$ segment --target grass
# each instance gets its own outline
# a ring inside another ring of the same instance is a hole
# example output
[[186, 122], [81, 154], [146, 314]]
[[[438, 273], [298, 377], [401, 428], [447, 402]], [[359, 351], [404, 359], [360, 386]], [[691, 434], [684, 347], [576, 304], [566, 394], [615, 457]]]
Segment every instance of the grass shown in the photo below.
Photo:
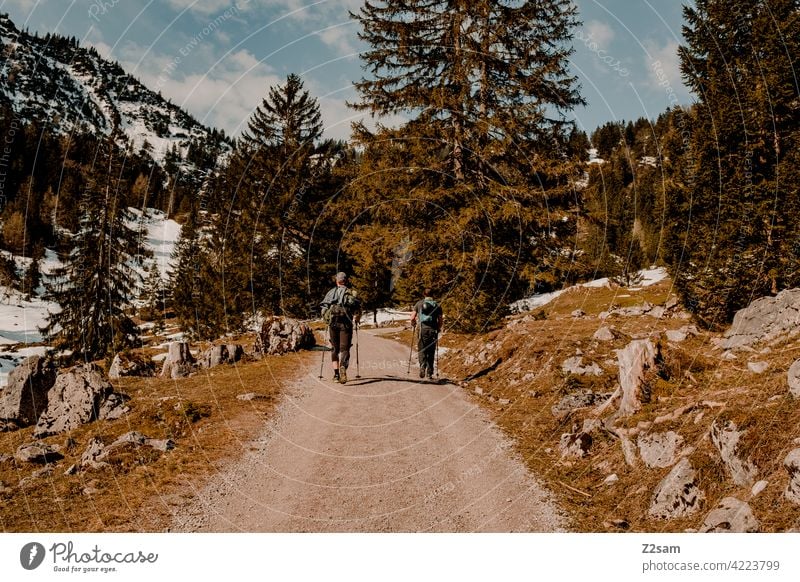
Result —
[[[800, 355], [800, 341], [774, 347], [768, 354], [750, 354], [752, 360], [768, 359], [771, 368], [761, 376], [747, 370], [747, 353], [732, 362], [720, 360], [721, 352], [710, 343], [716, 335], [704, 332], [677, 345], [667, 342], [662, 332], [692, 323], [681, 318], [611, 317], [601, 322], [596, 316], [614, 306], [624, 307], [644, 303], [663, 304], [672, 293], [669, 280], [638, 291], [605, 288], [573, 290], [533, 313], [510, 317], [505, 328], [478, 336], [444, 334], [441, 344], [451, 349], [441, 359], [444, 375], [461, 383], [475, 401], [487, 409], [504, 432], [510, 436], [528, 467], [547, 484], [571, 517], [573, 530], [587, 532], [621, 531], [674, 532], [698, 529], [705, 515], [726, 495], [749, 502], [764, 532], [778, 532], [800, 527], [800, 508], [782, 497], [789, 476], [781, 464], [787, 453], [800, 445], [800, 406], [788, 393], [786, 370]], [[609, 394], [617, 385], [616, 353], [633, 338], [651, 337], [660, 343], [662, 356], [659, 373], [650, 375], [651, 399], [638, 413], [615, 425], [643, 433], [673, 430], [684, 438], [684, 449], [698, 474], [698, 485], [706, 496], [700, 512], [682, 519], [656, 520], [647, 515], [654, 489], [670, 469], [647, 468], [639, 461], [636, 467], [626, 465], [620, 440], [605, 430], [593, 430], [591, 452], [584, 458], [562, 458], [558, 446], [561, 435], [578, 429], [591, 416], [592, 408], [578, 409], [566, 415], [554, 415], [553, 408], [565, 394], [586, 390]], [[708, 435], [713, 422], [733, 421], [745, 433], [739, 443], [739, 454], [754, 463], [758, 470], [757, 479], [769, 481], [765, 490], [754, 498], [748, 486], [735, 486]], [[580, 353], [585, 365], [594, 361], [605, 370], [604, 376], [574, 376], [561, 371], [562, 361]], [[593, 341], [592, 335], [600, 326], [613, 326], [618, 338], [610, 342]], [[503, 361], [496, 369], [471, 381], [462, 381], [499, 359]], [[572, 318], [571, 312], [581, 308], [588, 317]], [[612, 473], [619, 479], [611, 485], [604, 481]], [[679, 409], [687, 411], [670, 420], [669, 415]]]
[[[0, 528], [6, 532], [94, 532], [165, 531], [176, 509], [188, 502], [221, 467], [242, 455], [261, 432], [279, 400], [284, 384], [308, 364], [312, 351], [286, 356], [272, 356], [259, 361], [219, 366], [185, 379], [129, 378], [113, 381], [115, 389], [131, 396], [129, 413], [116, 420], [89, 423], [67, 434], [46, 438], [44, 442], [60, 445], [65, 458], [53, 465], [50, 475], [31, 477], [41, 467], [13, 460], [13, 453], [21, 444], [33, 441], [31, 428], [0, 434], [0, 454], [11, 455], [12, 459], [0, 462]], [[110, 468], [81, 470], [72, 475], [64, 474], [67, 468], [78, 462], [90, 439], [97, 436], [107, 445], [123, 434], [133, 430], [155, 439], [173, 439], [177, 446], [164, 454], [149, 447], [128, 448], [113, 456]], [[261, 397], [249, 401], [237, 400], [237, 394], [256, 392]]]

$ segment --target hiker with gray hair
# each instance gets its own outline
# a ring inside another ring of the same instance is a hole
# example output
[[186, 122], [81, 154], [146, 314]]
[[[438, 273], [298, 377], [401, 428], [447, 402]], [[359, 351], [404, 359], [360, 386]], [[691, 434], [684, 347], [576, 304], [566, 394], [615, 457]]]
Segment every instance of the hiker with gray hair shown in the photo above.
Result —
[[355, 291], [348, 287], [348, 277], [343, 271], [336, 274], [336, 286], [327, 293], [321, 304], [322, 318], [328, 326], [330, 344], [332, 348], [331, 358], [334, 372], [333, 381], [343, 384], [347, 382], [347, 370], [349, 363], [353, 334], [354, 325], [358, 325], [361, 315], [361, 303], [357, 296]]

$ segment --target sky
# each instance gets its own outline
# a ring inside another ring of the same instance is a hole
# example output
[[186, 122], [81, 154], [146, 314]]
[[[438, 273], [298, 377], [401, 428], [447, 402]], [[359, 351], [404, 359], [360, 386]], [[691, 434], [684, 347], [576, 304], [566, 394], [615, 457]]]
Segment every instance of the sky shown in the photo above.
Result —
[[[117, 61], [133, 76], [187, 110], [205, 124], [237, 136], [270, 87], [283, 83], [290, 72], [300, 75], [307, 89], [320, 103], [327, 137], [347, 139], [351, 123], [364, 116], [346, 106], [359, 98], [351, 85], [365, 74], [358, 53], [366, 48], [358, 38], [358, 23], [348, 15], [363, 6], [363, 0], [0, 0], [0, 12], [8, 13], [17, 26], [42, 35], [48, 32], [77, 37], [82, 44], [95, 46], [102, 55]], [[569, 113], [587, 133], [608, 121], [654, 118], [672, 105], [692, 103], [692, 96], [682, 84], [676, 51], [681, 42], [682, 4], [692, 0], [575, 0], [582, 24], [575, 29], [574, 48], [570, 63], [587, 104]]]

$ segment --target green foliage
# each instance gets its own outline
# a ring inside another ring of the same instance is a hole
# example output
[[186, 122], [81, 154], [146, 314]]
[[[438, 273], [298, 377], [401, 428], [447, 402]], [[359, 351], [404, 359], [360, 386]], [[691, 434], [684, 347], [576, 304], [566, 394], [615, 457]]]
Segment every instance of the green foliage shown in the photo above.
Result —
[[128, 212], [121, 196], [127, 186], [120, 178], [121, 160], [116, 157], [116, 149], [111, 142], [99, 144], [93, 164], [82, 167], [85, 188], [80, 195], [79, 230], [67, 240], [61, 258], [63, 265], [45, 280], [45, 299], [59, 303], [60, 311], [50, 314], [43, 332], [56, 348], [71, 350], [73, 359], [94, 360], [137, 344], [138, 330], [126, 311], [139, 278], [131, 265], [144, 255], [138, 244], [137, 233], [128, 227], [125, 221]]
[[797, 71], [800, 64], [800, 9], [796, 0], [748, 0], [731, 4], [717, 0], [697, 0], [695, 7], [684, 7], [686, 45], [680, 48], [682, 74], [699, 101], [690, 119], [692, 134], [686, 162], [690, 183], [671, 203], [670, 215], [678, 217], [674, 224], [670, 250], [676, 286], [688, 307], [707, 327], [717, 327], [729, 321], [734, 313], [754, 299], [800, 284], [798, 245], [800, 234], [794, 219], [800, 209], [798, 186], [800, 155], [800, 110], [797, 106]]
[[539, 2], [484, 2], [388, 2], [379, 6], [367, 3], [355, 17], [363, 27], [360, 36], [371, 48], [361, 55], [371, 76], [355, 84], [362, 99], [354, 106], [378, 115], [403, 114], [412, 119], [396, 129], [357, 127], [356, 136], [363, 151], [359, 175], [348, 190], [352, 214], [363, 224], [378, 224], [393, 231], [393, 295], [399, 303], [413, 300], [425, 284], [437, 289], [450, 322], [460, 329], [474, 330], [495, 324], [504, 314], [504, 306], [535, 284], [537, 269], [550, 272], [576, 225], [570, 209], [575, 199], [569, 184], [576, 174], [569, 157], [580, 159], [580, 140], [562, 114], [582, 102], [568, 67], [570, 31], [576, 23], [574, 6], [562, 0]]

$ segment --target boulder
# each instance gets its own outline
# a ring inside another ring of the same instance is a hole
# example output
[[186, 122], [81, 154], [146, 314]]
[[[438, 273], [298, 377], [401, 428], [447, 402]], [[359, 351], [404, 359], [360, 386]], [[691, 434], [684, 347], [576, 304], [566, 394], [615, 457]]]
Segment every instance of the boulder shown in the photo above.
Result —
[[755, 533], [760, 531], [760, 523], [755, 517], [749, 504], [733, 497], [725, 497], [719, 503], [717, 507], [707, 514], [700, 528], [700, 533]]
[[712, 442], [717, 449], [734, 483], [740, 486], [751, 486], [755, 481], [757, 470], [750, 460], [741, 458], [738, 449], [738, 443], [743, 433], [738, 430], [736, 424], [731, 421], [722, 422], [718, 419], [712, 423], [710, 434]]
[[89, 442], [81, 457], [79, 464], [81, 468], [99, 468], [108, 465], [97, 460], [98, 458], [105, 448], [105, 446], [99, 437], [93, 437]]
[[637, 441], [640, 456], [647, 467], [654, 468], [665, 468], [673, 465], [678, 455], [679, 450], [683, 443], [683, 437], [673, 431], [669, 431], [664, 433], [655, 433], [647, 435], [640, 435]]
[[587, 455], [592, 444], [592, 438], [588, 433], [581, 431], [577, 431], [579, 432], [562, 434], [559, 444], [559, 448], [562, 458], [572, 457], [575, 458], [581, 458]]
[[780, 292], [776, 297], [763, 297], [754, 301], [747, 307], [737, 312], [731, 326], [725, 333], [721, 346], [724, 350], [747, 348], [759, 343], [769, 343], [784, 338], [793, 336], [800, 332], [800, 289], [791, 289]]
[[562, 363], [562, 371], [567, 374], [584, 375], [593, 375], [598, 376], [603, 375], [603, 370], [598, 364], [592, 363], [586, 366], [583, 365], [583, 358], [580, 356], [575, 356], [567, 359]]
[[571, 317], [578, 319], [586, 316], [586, 313], [581, 309], [576, 309], [571, 313]]
[[24, 359], [21, 364], [10, 371], [6, 388], [0, 394], [0, 418], [6, 426], [6, 430], [10, 430], [16, 427], [25, 427], [35, 424], [42, 413], [46, 410], [48, 402], [48, 393], [55, 382], [57, 371], [54, 363], [46, 357], [35, 355]]
[[188, 376], [195, 371], [195, 360], [190, 351], [188, 342], [170, 342], [168, 349], [168, 354], [164, 361], [160, 376], [175, 379], [183, 378]]
[[643, 403], [650, 402], [650, 388], [644, 383], [646, 372], [655, 366], [659, 353], [658, 348], [648, 339], [642, 340], [634, 340], [623, 349], [617, 351], [619, 367], [619, 379], [622, 395], [619, 411], [620, 416], [628, 416], [638, 411]]
[[603, 326], [598, 329], [593, 335], [593, 339], [600, 341], [612, 341], [616, 338], [613, 332], [608, 326]]
[[258, 335], [258, 351], [263, 354], [283, 354], [313, 347], [315, 343], [315, 337], [310, 327], [304, 323], [294, 319], [283, 317], [272, 316], [266, 319]]
[[110, 379], [118, 379], [122, 377], [126, 377], [135, 376], [140, 377], [153, 376], [155, 372], [155, 367], [152, 361], [145, 358], [137, 354], [133, 354], [119, 353], [114, 357], [108, 373]]
[[668, 341], [675, 343], [679, 343], [685, 341], [688, 336], [685, 331], [681, 330], [667, 330], [665, 333]]
[[671, 519], [688, 516], [696, 513], [705, 497], [703, 492], [698, 488], [696, 472], [687, 458], [683, 458], [673, 468], [670, 472], [657, 486], [651, 500], [651, 505], [648, 512], [651, 517], [662, 519]]
[[556, 418], [562, 417], [575, 410], [600, 404], [608, 399], [609, 395], [595, 393], [589, 390], [582, 390], [584, 391], [574, 392], [563, 396], [558, 403], [552, 406], [551, 411]]
[[244, 353], [243, 347], [238, 344], [222, 344], [213, 346], [204, 352], [200, 359], [200, 363], [203, 367], [210, 368], [224, 364], [231, 364], [237, 362], [243, 357]]
[[784, 494], [788, 500], [796, 504], [800, 504], [800, 447], [791, 451], [784, 460], [784, 466], [787, 470], [789, 474], [789, 481]]
[[58, 376], [48, 395], [48, 409], [41, 415], [34, 431], [35, 438], [62, 433], [92, 421], [117, 418], [128, 410], [124, 403], [129, 399], [126, 395], [115, 393], [113, 387], [102, 375], [100, 368], [93, 364], [85, 364], [74, 367]]
[[45, 464], [54, 462], [64, 458], [60, 451], [60, 447], [56, 445], [51, 445], [43, 443], [27, 443], [18, 447], [15, 453], [15, 457], [18, 461], [40, 464]]
[[791, 395], [797, 398], [800, 398], [800, 360], [796, 360], [790, 367], [788, 371], [788, 383]]
[[750, 361], [747, 365], [749, 370], [756, 374], [761, 374], [765, 372], [769, 369], [769, 362], [763, 361]]

